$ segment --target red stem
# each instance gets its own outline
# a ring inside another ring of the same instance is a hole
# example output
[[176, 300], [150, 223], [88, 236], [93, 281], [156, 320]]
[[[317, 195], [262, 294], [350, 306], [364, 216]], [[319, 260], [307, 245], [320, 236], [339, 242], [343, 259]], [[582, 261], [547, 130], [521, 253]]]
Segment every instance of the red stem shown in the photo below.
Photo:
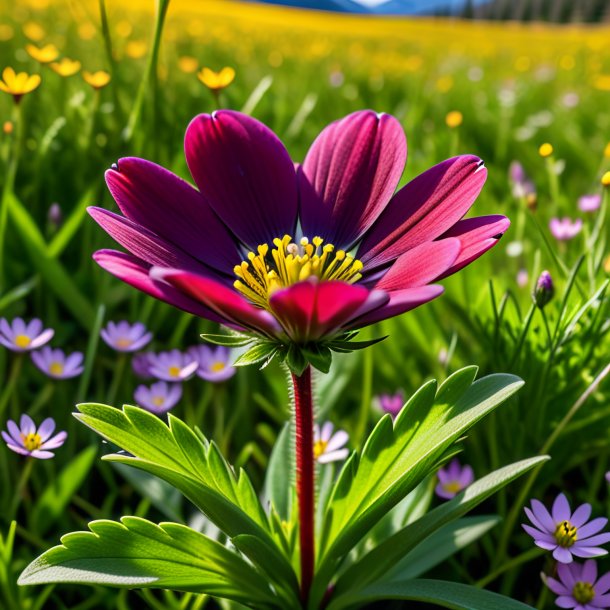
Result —
[[292, 373], [294, 392], [296, 428], [296, 478], [299, 509], [300, 552], [301, 564], [301, 600], [306, 605], [313, 577], [314, 569], [315, 544], [314, 539], [314, 505], [315, 493], [314, 489], [315, 475], [313, 447], [313, 409], [311, 375], [311, 369], [309, 365], [299, 377]]

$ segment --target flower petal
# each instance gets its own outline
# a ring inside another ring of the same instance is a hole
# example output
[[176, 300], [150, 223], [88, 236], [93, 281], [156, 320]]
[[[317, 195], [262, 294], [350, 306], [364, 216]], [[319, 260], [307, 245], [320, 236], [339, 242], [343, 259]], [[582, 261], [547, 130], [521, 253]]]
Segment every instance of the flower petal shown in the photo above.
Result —
[[42, 442], [46, 441], [51, 435], [55, 429], [56, 425], [54, 419], [50, 417], [44, 420], [39, 427], [37, 431], [41, 438]]
[[278, 324], [268, 312], [255, 307], [234, 290], [210, 278], [180, 270], [155, 267], [151, 271], [151, 276], [155, 279], [162, 279], [185, 295], [201, 303], [214, 312], [223, 319], [235, 325], [255, 330], [269, 336], [274, 336], [279, 330]]
[[350, 320], [354, 314], [366, 301], [369, 295], [369, 290], [364, 287], [337, 281], [321, 281], [305, 280], [275, 292], [271, 297], [269, 303], [273, 312], [282, 325], [288, 335], [295, 341], [306, 341], [315, 340], [331, 334]]
[[137, 258], [124, 253], [110, 250], [99, 250], [93, 256], [94, 260], [103, 268], [118, 278], [141, 291], [178, 308], [197, 316], [202, 317], [220, 323], [225, 323], [224, 318], [165, 283], [154, 280], [149, 275], [150, 266]]
[[447, 277], [468, 265], [497, 244], [500, 238], [506, 231], [510, 225], [510, 219], [500, 215], [493, 215], [466, 219], [459, 221], [441, 237], [446, 238], [450, 237], [459, 239], [461, 243], [460, 254], [450, 269], [445, 272], [442, 277]]
[[592, 508], [591, 504], [587, 503], [581, 505], [575, 510], [570, 519], [571, 524], [575, 527], [579, 528], [585, 524], [591, 516]]
[[555, 579], [551, 577], [547, 577], [546, 583], [550, 590], [554, 593], [558, 595], [571, 595], [571, 589], [567, 587], [564, 583]]
[[460, 252], [461, 245], [459, 240], [455, 238], [450, 238], [439, 241], [426, 242], [402, 254], [394, 263], [383, 277], [377, 283], [375, 287], [386, 291], [393, 291], [423, 286], [435, 280], [454, 264]]
[[58, 448], [64, 443], [67, 437], [67, 432], [61, 431], [49, 440], [43, 443], [40, 448], [45, 450]]
[[578, 538], [581, 542], [585, 538], [586, 538], [595, 534], [605, 527], [609, 519], [603, 517], [599, 517], [589, 522], [580, 528], [578, 528]]
[[343, 460], [347, 458], [349, 454], [349, 450], [346, 448], [330, 452], [326, 452], [318, 457], [317, 461], [322, 464]]
[[287, 234], [294, 235], [297, 215], [297, 200], [296, 177], [294, 166], [283, 144], [269, 128], [255, 119], [235, 111], [221, 110], [210, 115], [202, 114], [194, 118], [188, 126], [185, 138], [185, 152], [190, 171], [205, 199], [225, 224], [239, 239], [252, 248]]
[[553, 557], [559, 562], [567, 564], [572, 562], [573, 560], [571, 552], [568, 549], [558, 546], [553, 550]]
[[480, 159], [471, 155], [465, 155], [447, 160], [433, 167], [414, 179], [399, 191], [392, 199], [371, 229], [365, 236], [359, 248], [357, 256], [369, 269], [382, 266], [395, 259], [406, 251], [428, 241], [434, 240], [447, 231], [464, 216], [478, 195], [485, 181], [487, 172]]
[[117, 168], [106, 171], [106, 182], [121, 211], [126, 217], [168, 241], [179, 246], [193, 257], [217, 269], [230, 274], [233, 267], [239, 260], [235, 243], [231, 234], [214, 213], [202, 195], [188, 183], [167, 170], [151, 162], [137, 158], [123, 158], [118, 161]]
[[349, 437], [346, 431], [342, 430], [338, 430], [330, 439], [326, 448], [326, 452], [331, 452], [336, 450], [342, 447], [348, 443]]
[[571, 517], [571, 511], [569, 503], [566, 497], [562, 492], [556, 498], [552, 506], [552, 510], [551, 512], [553, 520], [557, 523], [567, 520], [569, 521]]
[[326, 127], [312, 145], [298, 173], [300, 204], [300, 217], [304, 234], [311, 237], [319, 235], [339, 248], [346, 248], [359, 239], [378, 217], [390, 200], [399, 182], [406, 160], [407, 149], [405, 135], [399, 122], [392, 116], [367, 110], [354, 113]]

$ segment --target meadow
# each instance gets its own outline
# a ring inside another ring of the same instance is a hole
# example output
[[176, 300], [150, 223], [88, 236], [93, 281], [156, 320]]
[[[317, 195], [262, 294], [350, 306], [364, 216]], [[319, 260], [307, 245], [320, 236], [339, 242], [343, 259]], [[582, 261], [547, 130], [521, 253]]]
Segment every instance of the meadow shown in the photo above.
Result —
[[[520, 527], [532, 497], [548, 506], [563, 492], [573, 507], [590, 502], [593, 516], [609, 515], [610, 353], [609, 277], [610, 119], [610, 28], [602, 26], [495, 23], [325, 15], [227, 0], [150, 2], [20, 0], [3, 8], [0, 23], [0, 68], [40, 75], [40, 84], [19, 98], [1, 91], [0, 318], [39, 319], [55, 333], [48, 346], [84, 355], [69, 378], [60, 379], [25, 352], [0, 346], [0, 428], [26, 413], [38, 423], [49, 416], [67, 436], [52, 459], [37, 460], [0, 447], [0, 608], [8, 610], [103, 610], [237, 608], [244, 606], [198, 593], [59, 584], [22, 587], [15, 584], [24, 567], [68, 532], [87, 529], [88, 521], [128, 516], [183, 523], [222, 540], [217, 528], [174, 488], [146, 473], [99, 459], [112, 448], [72, 416], [77, 403], [154, 405], [155, 398], [136, 388], [164, 378], [133, 365], [135, 353], [181, 350], [201, 344], [201, 333], [218, 333], [218, 325], [170, 307], [113, 278], [92, 260], [93, 251], [116, 246], [85, 212], [91, 204], [117, 211], [103, 175], [121, 156], [148, 158], [191, 181], [183, 150], [185, 128], [196, 114], [222, 108], [239, 110], [264, 122], [282, 139], [293, 159], [300, 162], [317, 134], [329, 123], [364, 107], [396, 116], [406, 132], [409, 153], [401, 186], [431, 166], [457, 154], [472, 153], [484, 159], [489, 176], [472, 212], [508, 215], [512, 224], [495, 248], [456, 275], [444, 280], [445, 294], [419, 308], [362, 330], [358, 340], [386, 339], [364, 350], [334, 356], [329, 374], [315, 374], [317, 420], [347, 432], [349, 449], [360, 448], [396, 393], [400, 404], [429, 379], [444, 380], [467, 365], [479, 366], [479, 376], [507, 372], [525, 380], [523, 389], [469, 431], [456, 458], [472, 467], [475, 481], [506, 464], [548, 453], [551, 458], [484, 501], [474, 514], [479, 529], [441, 550], [425, 574], [494, 591], [539, 609], [554, 608], [556, 596], [540, 576], [556, 574], [549, 554]], [[229, 463], [246, 470], [257, 493], [268, 493], [283, 464], [271, 455], [292, 412], [285, 372], [280, 365], [231, 367], [236, 350], [186, 372], [173, 413], [214, 440]], [[142, 323], [153, 336], [136, 352], [127, 351], [99, 333], [122, 320]], [[437, 478], [432, 474], [418, 487], [420, 512], [446, 501], [434, 494]], [[330, 481], [339, 471], [339, 463], [318, 464], [319, 478]], [[438, 607], [393, 600], [377, 607]], [[230, 67], [219, 86], [203, 68], [217, 72]], [[610, 570], [610, 559], [598, 560], [599, 574]], [[538, 279], [545, 270], [551, 274], [552, 288]]]

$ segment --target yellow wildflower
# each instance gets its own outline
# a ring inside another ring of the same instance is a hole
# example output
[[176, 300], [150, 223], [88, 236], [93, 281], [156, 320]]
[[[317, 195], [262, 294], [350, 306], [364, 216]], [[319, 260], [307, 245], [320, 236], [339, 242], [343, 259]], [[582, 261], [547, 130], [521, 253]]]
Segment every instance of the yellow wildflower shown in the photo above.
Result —
[[64, 56], [59, 62], [52, 62], [50, 66], [56, 73], [64, 77], [68, 77], [74, 75], [79, 71], [81, 67], [81, 63], [76, 60], [72, 60]]
[[218, 73], [204, 66], [201, 71], [197, 75], [200, 81], [211, 90], [215, 92], [224, 89], [232, 83], [235, 77], [235, 70], [230, 67], [224, 67]]
[[446, 125], [451, 128], [456, 128], [460, 126], [463, 121], [463, 114], [459, 111], [455, 110], [449, 112], [446, 116]]
[[193, 73], [197, 71], [198, 65], [198, 61], [195, 57], [189, 56], [183, 56], [179, 58], [178, 63], [180, 70], [186, 73]]
[[37, 42], [43, 39], [46, 35], [45, 31], [40, 24], [30, 21], [23, 24], [23, 31], [26, 37]]
[[82, 75], [85, 82], [95, 89], [98, 90], [106, 86], [110, 82], [111, 78], [109, 73], [105, 71], [101, 70], [93, 73], [87, 71], [83, 71]]
[[606, 146], [604, 150], [604, 157], [609, 158], [610, 158], [610, 141]]
[[22, 96], [34, 90], [40, 85], [41, 77], [37, 74], [29, 75], [24, 72], [16, 73], [14, 69], [10, 67], [6, 67], [2, 73], [2, 78], [0, 81], [0, 90], [12, 95], [17, 104]]
[[137, 59], [142, 57], [146, 54], [147, 46], [146, 42], [142, 41], [134, 41], [136, 40], [127, 42], [125, 50], [127, 56], [134, 59]]
[[10, 121], [5, 121], [3, 124], [3, 133], [7, 135], [11, 134], [14, 130], [14, 126], [12, 122]]
[[6, 24], [0, 24], [0, 41], [7, 41], [12, 39], [14, 35], [14, 31], [12, 27], [10, 25]]
[[59, 51], [56, 46], [52, 44], [48, 44], [43, 47], [38, 47], [32, 44], [27, 44], [25, 48], [27, 52], [32, 58], [41, 63], [46, 64], [55, 61], [59, 55]]
[[81, 39], [86, 41], [91, 40], [94, 38], [97, 32], [96, 28], [90, 21], [86, 21], [79, 24], [77, 29], [78, 35]]
[[539, 153], [541, 157], [546, 158], [550, 157], [553, 153], [553, 146], [549, 143], [543, 143], [539, 148]]
[[608, 171], [604, 173], [601, 179], [601, 184], [605, 187], [610, 187], [610, 171]]

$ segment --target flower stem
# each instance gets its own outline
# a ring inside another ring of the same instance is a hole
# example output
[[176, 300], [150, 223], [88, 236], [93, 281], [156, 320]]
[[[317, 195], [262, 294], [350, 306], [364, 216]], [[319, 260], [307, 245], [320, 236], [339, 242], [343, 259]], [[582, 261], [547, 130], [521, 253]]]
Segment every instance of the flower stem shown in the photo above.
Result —
[[9, 512], [9, 516], [12, 520], [15, 517], [24, 493], [27, 484], [31, 474], [34, 461], [34, 458], [28, 456], [26, 459], [18, 481], [14, 497]]
[[22, 367], [24, 356], [22, 353], [17, 353], [14, 357], [8, 380], [5, 385], [1, 396], [0, 397], [0, 418], [4, 417], [4, 412], [13, 394], [19, 379]]
[[300, 376], [292, 374], [292, 379], [294, 391], [296, 432], [296, 479], [299, 510], [299, 518], [301, 573], [301, 599], [306, 604], [313, 577], [314, 569], [315, 544], [314, 540], [315, 488], [315, 475], [313, 445], [313, 407], [311, 373], [311, 366], [307, 367]]

